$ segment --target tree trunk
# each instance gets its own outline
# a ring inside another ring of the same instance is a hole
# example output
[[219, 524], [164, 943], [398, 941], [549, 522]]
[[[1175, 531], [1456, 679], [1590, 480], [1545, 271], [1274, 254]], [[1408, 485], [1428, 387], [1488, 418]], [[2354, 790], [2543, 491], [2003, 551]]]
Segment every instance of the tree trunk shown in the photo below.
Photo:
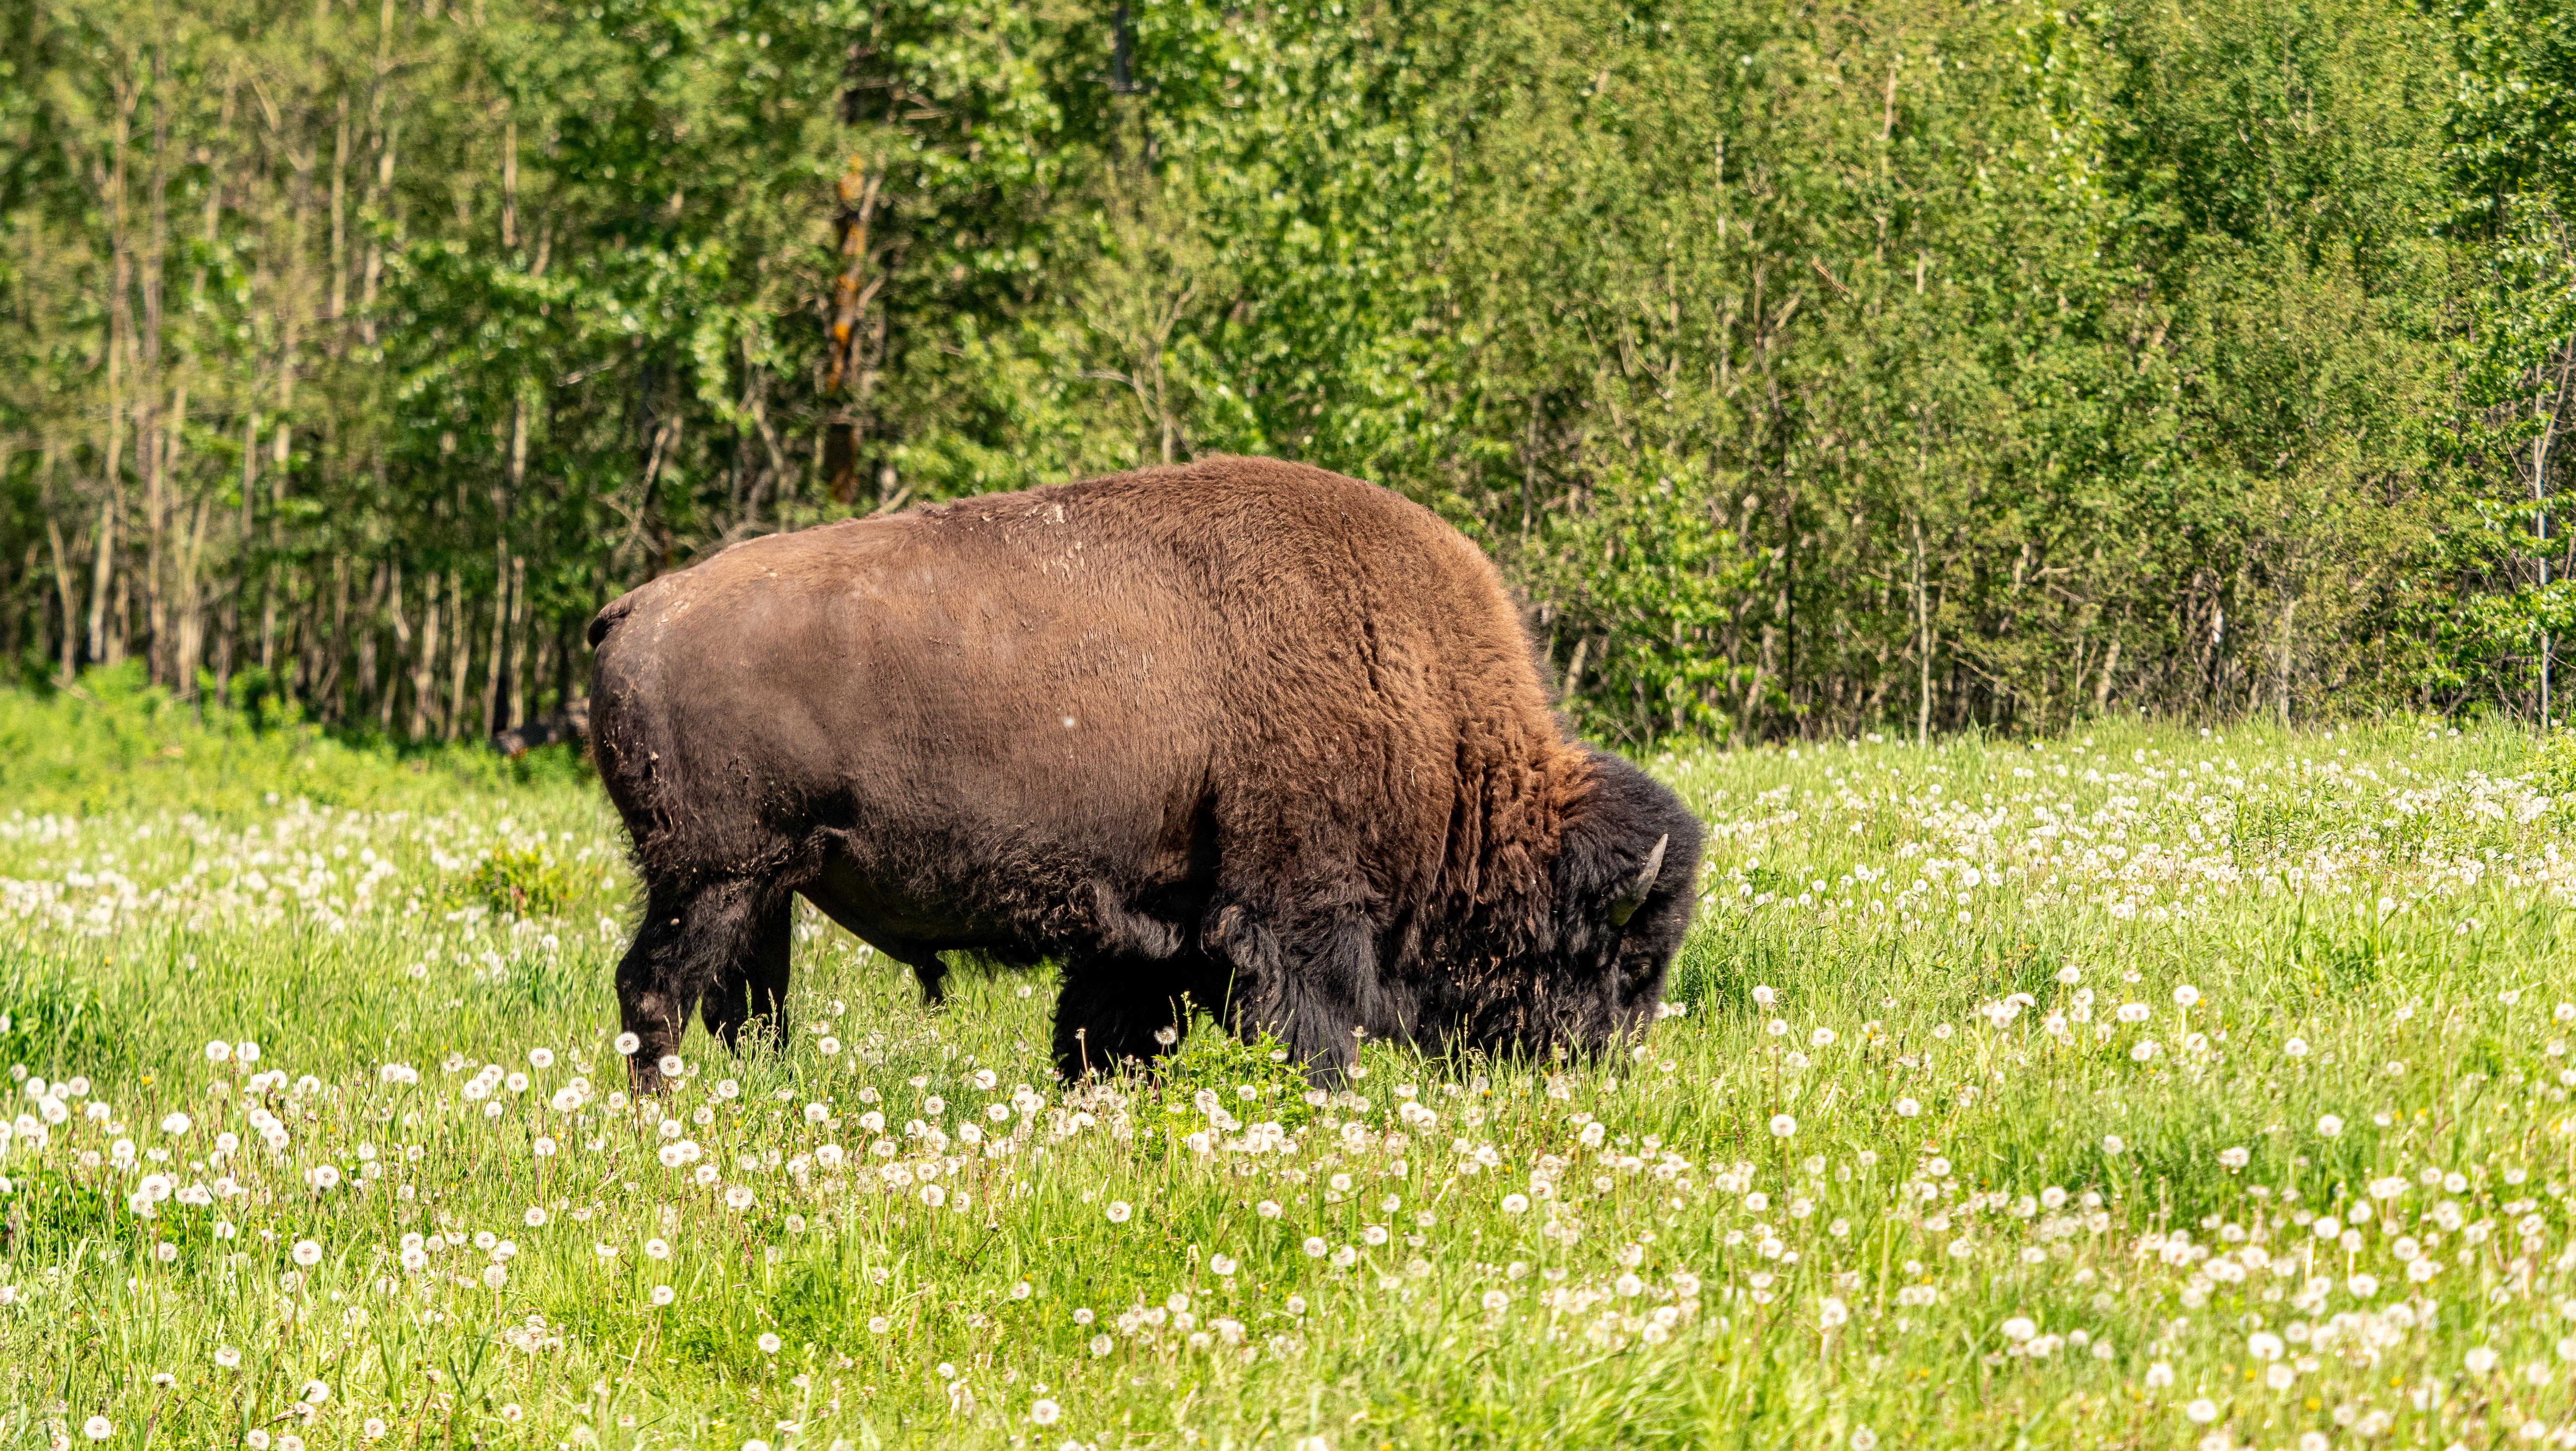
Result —
[[835, 222], [841, 268], [835, 277], [823, 392], [827, 411], [824, 456], [825, 472], [832, 497], [845, 505], [856, 500], [858, 457], [864, 412], [874, 379], [873, 359], [862, 355], [863, 320], [884, 279], [867, 277], [870, 227], [881, 193], [882, 174], [872, 165], [846, 173], [836, 187], [841, 207]]
[[1927, 580], [1928, 561], [1919, 513], [1911, 522], [1914, 550], [1913, 590], [1916, 608], [1919, 674], [1918, 691], [1918, 747], [1928, 747], [1928, 734], [1932, 704], [1932, 664], [1934, 641], [1929, 618]]
[[463, 728], [466, 684], [470, 668], [471, 644], [469, 630], [469, 619], [457, 574], [451, 570], [446, 579], [453, 638], [449, 698], [442, 733], [444, 739], [456, 740]]

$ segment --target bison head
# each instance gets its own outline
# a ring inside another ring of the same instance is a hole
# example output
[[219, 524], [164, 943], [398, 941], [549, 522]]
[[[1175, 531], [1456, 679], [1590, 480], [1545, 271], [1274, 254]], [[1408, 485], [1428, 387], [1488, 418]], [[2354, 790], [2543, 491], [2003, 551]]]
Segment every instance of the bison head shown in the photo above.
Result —
[[1667, 971], [1688, 930], [1696, 901], [1702, 827], [1672, 791], [1620, 757], [1592, 752], [1593, 780], [1567, 813], [1554, 865], [1551, 915], [1536, 952], [1535, 972], [1520, 976], [1527, 997], [1510, 1015], [1517, 1020], [1503, 1033], [1477, 1036], [1515, 1038], [1523, 1049], [1595, 1051], [1619, 1033], [1643, 1023], [1661, 998]]

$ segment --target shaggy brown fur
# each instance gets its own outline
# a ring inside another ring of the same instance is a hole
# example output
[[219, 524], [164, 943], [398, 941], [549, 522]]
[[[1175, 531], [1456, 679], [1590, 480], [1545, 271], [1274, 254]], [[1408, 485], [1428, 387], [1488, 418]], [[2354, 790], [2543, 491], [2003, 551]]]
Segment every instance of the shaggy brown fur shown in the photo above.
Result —
[[1183, 993], [1244, 1029], [1270, 1028], [1325, 1073], [1349, 1060], [1355, 1032], [1501, 1050], [1596, 1046], [1652, 1008], [1693, 906], [1700, 828], [1670, 793], [1622, 761], [1564, 740], [1497, 572], [1474, 546], [1428, 511], [1377, 487], [1297, 464], [1218, 458], [753, 540], [619, 598], [592, 622], [594, 747], [600, 774], [631, 830], [649, 909], [617, 979], [640, 1082], [677, 1043], [693, 1005], [729, 1044], [753, 1018], [781, 1032], [792, 892], [937, 986], [943, 950], [974, 949], [1062, 966], [1055, 1052], [1067, 1076], [1155, 1055]]

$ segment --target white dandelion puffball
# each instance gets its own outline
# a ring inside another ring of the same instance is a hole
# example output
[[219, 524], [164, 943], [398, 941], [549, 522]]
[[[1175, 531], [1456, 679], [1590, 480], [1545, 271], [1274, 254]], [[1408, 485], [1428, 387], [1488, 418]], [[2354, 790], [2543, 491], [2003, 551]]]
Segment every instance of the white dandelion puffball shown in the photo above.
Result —
[[2035, 1322], [2027, 1317], [2015, 1316], [2003, 1321], [1998, 1331], [2007, 1339], [2017, 1343], [2027, 1343], [2039, 1333]]
[[1513, 1192], [1503, 1196], [1500, 1207], [1504, 1213], [1517, 1215], [1526, 1211], [1530, 1202], [1524, 1194]]
[[292, 1247], [291, 1256], [294, 1262], [300, 1266], [309, 1268], [318, 1264], [323, 1256], [322, 1247], [315, 1240], [305, 1239], [296, 1242]]
[[666, 1054], [659, 1059], [656, 1065], [659, 1072], [666, 1078], [677, 1078], [685, 1075], [685, 1063], [678, 1054]]
[[1121, 1201], [1112, 1201], [1107, 1208], [1106, 1214], [1109, 1221], [1115, 1224], [1127, 1223], [1132, 1214], [1132, 1207], [1127, 1201]]
[[1482, 1306], [1487, 1312], [1499, 1313], [1509, 1309], [1510, 1297], [1508, 1293], [1499, 1289], [1487, 1291], [1482, 1298]]
[[2102, 1149], [2105, 1154], [2116, 1156], [2122, 1154], [2125, 1150], [2125, 1143], [2119, 1135], [2106, 1135], [2102, 1141]]
[[656, 1307], [668, 1306], [676, 1299], [676, 1293], [672, 1287], [666, 1284], [654, 1286], [649, 1293], [648, 1298], [650, 1304]]
[[1209, 1262], [1211, 1271], [1221, 1277], [1231, 1277], [1238, 1269], [1237, 1262], [1231, 1257], [1222, 1253], [1212, 1256]]
[[2193, 1399], [2185, 1406], [2185, 1414], [2195, 1424], [2207, 1424], [2217, 1419], [2218, 1409], [2214, 1401], [2205, 1397]]
[[1797, 1131], [1797, 1121], [1790, 1115], [1784, 1113], [1773, 1116], [1769, 1122], [1770, 1131], [1775, 1137], [1786, 1138], [1792, 1136]]
[[532, 1206], [525, 1212], [523, 1217], [524, 1223], [531, 1228], [541, 1228], [547, 1221], [547, 1213], [542, 1207]]
[[1029, 1418], [1032, 1423], [1041, 1426], [1053, 1425], [1061, 1416], [1061, 1407], [1052, 1399], [1040, 1398], [1032, 1403], [1029, 1410]]
[[1898, 1116], [1905, 1118], [1917, 1117], [1921, 1111], [1920, 1103], [1910, 1097], [1902, 1097], [1894, 1104], [1894, 1110]]
[[113, 1433], [113, 1423], [105, 1416], [92, 1416], [83, 1425], [84, 1436], [94, 1441], [104, 1441]]
[[2173, 991], [2173, 1000], [2178, 1007], [2189, 1008], [2196, 1005], [2202, 998], [2197, 988], [2187, 983], [2176, 987]]
[[182, 1136], [189, 1132], [193, 1122], [186, 1113], [173, 1112], [161, 1120], [160, 1127], [165, 1134], [172, 1136]]
[[2283, 1054], [2293, 1058], [2305, 1057], [2309, 1050], [2309, 1046], [2303, 1038], [2293, 1036], [2283, 1043]]
[[233, 1056], [233, 1048], [231, 1044], [222, 1040], [210, 1040], [205, 1046], [204, 1053], [209, 1062], [219, 1064], [227, 1061]]
[[316, 1379], [307, 1382], [302, 1391], [301, 1398], [306, 1403], [317, 1406], [325, 1403], [330, 1399], [331, 1393], [330, 1387], [323, 1381]]
[[775, 1333], [764, 1333], [757, 1338], [756, 1345], [764, 1355], [777, 1355], [781, 1349], [783, 1342]]
[[621, 1055], [631, 1057], [639, 1051], [641, 1046], [640, 1036], [629, 1031], [619, 1033], [614, 1041], [615, 1051]]
[[2338, 1115], [2328, 1114], [2321, 1117], [2317, 1124], [2317, 1131], [2323, 1136], [2330, 1138], [2339, 1136], [2345, 1127], [2344, 1122]]
[[1303, 1252], [1311, 1258], [1321, 1258], [1326, 1254], [1329, 1248], [1327, 1241], [1320, 1237], [1310, 1236], [1303, 1241], [1302, 1246]]

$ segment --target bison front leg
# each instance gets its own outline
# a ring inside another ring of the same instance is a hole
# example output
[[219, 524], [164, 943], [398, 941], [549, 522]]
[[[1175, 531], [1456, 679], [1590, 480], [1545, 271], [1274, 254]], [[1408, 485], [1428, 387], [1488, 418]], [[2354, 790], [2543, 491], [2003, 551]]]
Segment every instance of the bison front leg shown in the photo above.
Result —
[[1240, 1035], [1267, 1032], [1284, 1043], [1313, 1084], [1336, 1086], [1356, 1060], [1357, 1047], [1364, 1036], [1401, 1031], [1401, 1010], [1379, 990], [1374, 924], [1356, 908], [1270, 913], [1238, 902], [1212, 912], [1206, 937], [1233, 964], [1229, 1020]]
[[770, 903], [761, 883], [732, 879], [700, 884], [647, 884], [648, 911], [617, 971], [622, 1026], [638, 1040], [629, 1071], [639, 1092], [659, 1092], [664, 1086], [660, 1063], [679, 1049], [689, 1017], [706, 998], [711, 1029], [722, 1019], [737, 1028], [752, 1009], [746, 1000], [773, 935], [764, 931], [777, 917], [775, 986], [762, 989], [772, 1011], [785, 983], [784, 898]]
[[1187, 1033], [1192, 1006], [1222, 1015], [1226, 990], [1222, 969], [1201, 959], [1162, 960], [1112, 956], [1065, 964], [1057, 1008], [1053, 1044], [1059, 1075], [1068, 1083], [1138, 1067], [1149, 1068]]

